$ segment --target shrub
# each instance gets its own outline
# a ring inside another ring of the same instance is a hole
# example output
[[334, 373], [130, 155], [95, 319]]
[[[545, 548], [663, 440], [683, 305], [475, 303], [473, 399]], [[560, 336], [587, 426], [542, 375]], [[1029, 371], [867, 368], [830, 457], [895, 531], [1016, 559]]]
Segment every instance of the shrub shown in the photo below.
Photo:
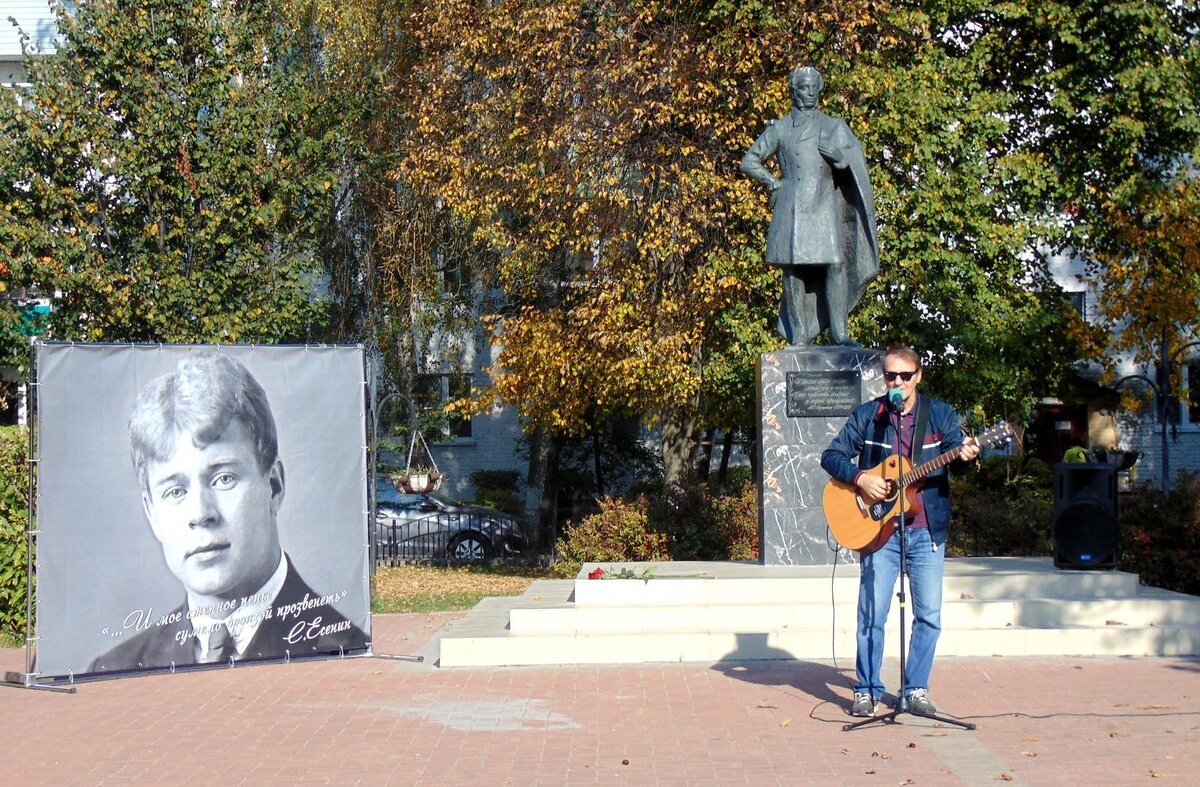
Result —
[[558, 541], [557, 548], [560, 559], [554, 568], [554, 575], [562, 577], [574, 577], [584, 562], [658, 561], [668, 559], [666, 535], [650, 530], [644, 498], [631, 502], [606, 497], [598, 500], [600, 512], [585, 517], [576, 525], [568, 526], [563, 538]]
[[27, 535], [29, 508], [28, 485], [28, 433], [23, 427], [0, 427], [0, 633], [21, 641], [25, 638], [28, 577], [28, 542]]
[[[739, 465], [728, 468], [725, 486], [729, 489], [741, 489], [747, 484], [755, 485], [757, 483], [754, 474], [753, 469], [747, 465]], [[715, 473], [710, 480], [715, 481]]]
[[1145, 488], [1121, 497], [1118, 515], [1121, 529], [1120, 552], [1117, 566], [1122, 570], [1136, 572], [1144, 584], [1190, 594], [1200, 594], [1200, 576], [1195, 568], [1200, 562], [1200, 476], [1187, 472], [1178, 474], [1176, 483], [1169, 493], [1157, 488]]
[[951, 479], [952, 515], [947, 554], [953, 556], [1043, 556], [1051, 554], [1050, 530], [1053, 516], [1052, 473], [1045, 463], [1026, 455], [1021, 457], [992, 456], [981, 460], [976, 468], [963, 475]]
[[712, 502], [715, 522], [724, 539], [724, 557], [716, 559], [742, 560], [758, 560], [760, 552], [759, 504], [758, 489], [753, 482], [743, 482], [740, 494], [715, 497]]
[[753, 484], [744, 484], [735, 495], [717, 495], [708, 485], [695, 484], [668, 489], [661, 495], [648, 498], [648, 511], [654, 529], [667, 535], [671, 557], [675, 560], [709, 560], [750, 559], [758, 555], [758, 494]]
[[665, 535], [671, 560], [700, 560], [713, 559], [721, 552], [724, 539], [713, 523], [707, 487], [703, 485], [670, 486], [658, 495], [644, 497], [648, 514], [655, 530]]
[[756, 560], [759, 553], [758, 497], [755, 485], [746, 482], [735, 495], [717, 495], [708, 485], [700, 484], [672, 488], [656, 494], [644, 493], [631, 502], [604, 498], [600, 503], [600, 513], [583, 518], [578, 526], [568, 528], [558, 546], [560, 561], [555, 572], [562, 576], [573, 576], [584, 562], [652, 560]]
[[474, 503], [503, 511], [519, 518], [523, 518], [525, 514], [524, 500], [520, 493], [520, 472], [513, 470], [478, 470], [470, 474], [471, 481], [475, 488]]

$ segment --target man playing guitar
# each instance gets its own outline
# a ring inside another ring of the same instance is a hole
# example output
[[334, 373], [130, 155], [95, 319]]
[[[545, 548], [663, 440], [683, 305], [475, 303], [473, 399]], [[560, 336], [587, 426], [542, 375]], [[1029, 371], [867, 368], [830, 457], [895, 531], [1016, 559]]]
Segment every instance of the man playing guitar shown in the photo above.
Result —
[[[888, 395], [857, 406], [821, 458], [821, 465], [835, 481], [856, 487], [867, 507], [896, 495], [895, 482], [868, 470], [881, 465], [898, 454], [914, 462], [926, 462], [948, 453], [946, 465], [960, 469], [979, 455], [979, 445], [964, 435], [958, 415], [946, 402], [916, 393], [922, 378], [920, 356], [910, 347], [888, 349], [882, 362]], [[929, 679], [940, 630], [944, 552], [950, 514], [948, 474], [944, 466], [928, 474], [919, 485], [919, 505], [910, 507], [900, 500], [895, 513], [903, 509], [905, 518], [905, 555], [912, 598], [913, 628], [901, 693], [908, 699], [909, 710], [916, 715], [932, 715], [937, 711], [928, 696]], [[872, 717], [885, 689], [881, 676], [885, 626], [900, 568], [900, 537], [890, 521], [877, 542], [863, 549], [857, 617], [857, 680], [851, 715]], [[900, 428], [896, 434], [897, 414]]]

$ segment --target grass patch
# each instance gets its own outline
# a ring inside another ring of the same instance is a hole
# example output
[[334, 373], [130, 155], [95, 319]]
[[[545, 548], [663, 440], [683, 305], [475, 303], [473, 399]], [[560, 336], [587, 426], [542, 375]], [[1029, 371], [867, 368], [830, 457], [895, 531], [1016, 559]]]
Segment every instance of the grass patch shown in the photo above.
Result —
[[379, 567], [374, 578], [371, 607], [374, 613], [400, 613], [454, 611], [470, 609], [482, 599], [491, 596], [513, 596], [522, 594], [535, 579], [549, 576], [547, 569], [497, 566], [459, 566], [449, 567], [406, 565], [391, 567]]

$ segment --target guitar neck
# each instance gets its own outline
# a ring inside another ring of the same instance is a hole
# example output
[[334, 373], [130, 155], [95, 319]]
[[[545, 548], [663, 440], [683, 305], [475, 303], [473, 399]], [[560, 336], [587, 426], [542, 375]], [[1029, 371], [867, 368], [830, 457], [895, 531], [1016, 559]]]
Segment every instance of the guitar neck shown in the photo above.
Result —
[[960, 445], [942, 454], [930, 461], [914, 467], [900, 477], [899, 482], [902, 486], [907, 486], [919, 481], [932, 472], [945, 466], [959, 458], [963, 446]]

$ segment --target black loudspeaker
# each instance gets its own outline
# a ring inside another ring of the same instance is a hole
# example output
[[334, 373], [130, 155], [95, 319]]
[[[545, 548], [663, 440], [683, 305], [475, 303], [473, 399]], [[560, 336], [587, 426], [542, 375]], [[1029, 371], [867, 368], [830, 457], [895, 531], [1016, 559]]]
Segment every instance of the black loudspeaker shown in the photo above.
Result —
[[1051, 534], [1054, 546], [1053, 560], [1055, 567], [1067, 569], [1115, 569], [1117, 559], [1118, 541], [1116, 471], [1113, 465], [1093, 463], [1063, 463], [1055, 466], [1054, 492], [1054, 516]]

